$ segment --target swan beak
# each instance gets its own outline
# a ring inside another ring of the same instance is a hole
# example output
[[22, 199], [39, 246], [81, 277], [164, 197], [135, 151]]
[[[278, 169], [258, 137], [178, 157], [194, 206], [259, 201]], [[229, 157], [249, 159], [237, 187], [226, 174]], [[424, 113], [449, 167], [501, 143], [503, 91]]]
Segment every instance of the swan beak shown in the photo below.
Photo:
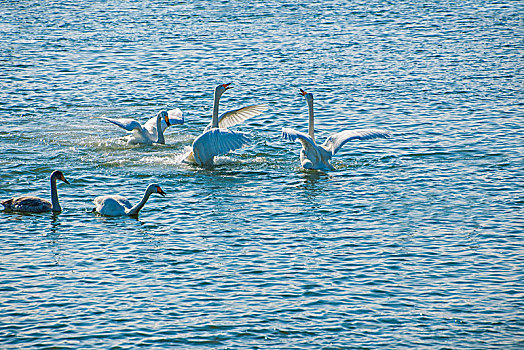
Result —
[[228, 83], [226, 84], [221, 85], [227, 90], [233, 87], [230, 87], [231, 83]]
[[158, 186], [157, 193], [158, 193], [162, 196], [165, 197], [166, 195], [166, 193], [159, 187]]
[[300, 89], [300, 93], [303, 97], [304, 96], [308, 93], [304, 91], [305, 90]]
[[70, 184], [68, 180], [62, 175], [60, 179], [67, 184]]
[[165, 119], [165, 121], [168, 127], [171, 125], [170, 121], [168, 116], [166, 116]]

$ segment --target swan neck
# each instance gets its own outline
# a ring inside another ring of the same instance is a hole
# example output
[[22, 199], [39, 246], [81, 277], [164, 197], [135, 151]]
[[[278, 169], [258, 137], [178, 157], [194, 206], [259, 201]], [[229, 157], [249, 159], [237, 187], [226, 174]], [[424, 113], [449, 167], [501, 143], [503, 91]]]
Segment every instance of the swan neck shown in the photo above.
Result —
[[139, 203], [138, 203], [130, 209], [129, 210], [127, 213], [127, 215], [133, 215], [138, 214], [148, 200], [151, 194], [151, 192], [146, 190], [143, 197]]
[[313, 101], [311, 100], [307, 100], [309, 116], [308, 131], [308, 133], [313, 140], [314, 142], [314, 120]]
[[161, 118], [163, 118], [159, 115], [158, 117], [157, 115], [157, 124], [156, 122], [157, 128], [157, 143], [162, 144], [166, 143], [165, 142], [165, 140], [162, 128], [162, 122]]
[[214, 128], [218, 128], [219, 126], [218, 120], [219, 104], [220, 95], [216, 92], [215, 92], [214, 96], [214, 100], [212, 116], [212, 120], [211, 127]]
[[52, 211], [59, 212], [62, 210], [60, 205], [59, 203], [57, 189], [56, 178], [53, 176], [52, 175], [50, 180], [51, 186], [51, 195]]

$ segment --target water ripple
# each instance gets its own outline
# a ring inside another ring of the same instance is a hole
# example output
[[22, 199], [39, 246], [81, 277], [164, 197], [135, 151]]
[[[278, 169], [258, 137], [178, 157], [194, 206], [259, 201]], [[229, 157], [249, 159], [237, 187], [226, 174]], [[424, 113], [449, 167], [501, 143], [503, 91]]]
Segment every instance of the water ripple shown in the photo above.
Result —
[[[522, 101], [521, 4], [512, 1], [447, 3], [439, 2], [300, 2], [244, 1], [183, 3], [110, 1], [73, 3], [28, 1], [0, 3], [0, 65], [3, 77], [0, 92], [1, 198], [31, 194], [49, 198], [48, 175], [54, 168], [63, 170], [71, 184], [58, 184], [63, 213], [25, 214], [1, 212], [0, 345], [9, 348], [163, 348], [170, 347], [229, 348], [495, 348], [516, 349], [523, 348], [523, 273], [521, 236], [524, 225], [521, 129]], [[255, 103], [268, 103], [269, 111], [234, 128], [249, 134], [253, 144], [217, 159], [216, 167], [203, 169], [183, 162], [192, 142], [210, 120], [214, 85], [232, 81], [234, 86], [221, 99], [221, 112]], [[335, 170], [329, 173], [302, 171], [299, 161], [300, 144], [281, 140], [282, 126], [307, 131], [307, 106], [297, 89], [302, 88], [315, 94], [315, 130], [318, 141], [344, 129], [376, 127], [393, 132], [390, 139], [348, 143], [333, 159]], [[128, 146], [122, 139], [126, 132], [95, 118], [105, 116], [145, 121], [161, 109], [182, 108], [187, 123], [167, 129], [165, 145]], [[147, 183], [159, 182], [168, 196], [152, 196], [138, 218], [110, 218], [94, 214], [92, 199], [101, 194], [123, 194], [133, 202], [140, 200]]]

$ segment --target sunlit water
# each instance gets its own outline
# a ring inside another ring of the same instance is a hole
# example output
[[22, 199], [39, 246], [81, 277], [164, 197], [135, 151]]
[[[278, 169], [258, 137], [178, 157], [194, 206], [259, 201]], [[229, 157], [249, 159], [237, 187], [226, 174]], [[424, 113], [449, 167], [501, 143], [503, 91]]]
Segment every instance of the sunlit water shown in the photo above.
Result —
[[[72, 184], [58, 184], [63, 213], [28, 215], [0, 212], [0, 348], [232, 348], [236, 349], [443, 348], [493, 348], [516, 349], [524, 347], [523, 154], [523, 4], [518, 1], [365, 1], [342, 4], [338, 1], [224, 1], [166, 2], [114, 1], [0, 1], [0, 199], [29, 193], [49, 197], [48, 174], [60, 168]], [[267, 103], [269, 111], [235, 128], [250, 134], [252, 145], [218, 159], [215, 168], [203, 169], [181, 162], [185, 153], [210, 119], [214, 86], [233, 82], [221, 101], [221, 111], [257, 103]], [[334, 132], [355, 128], [380, 128], [392, 131], [392, 138], [348, 143], [334, 159], [332, 173], [308, 172], [299, 169], [299, 144], [280, 139], [282, 126], [307, 131], [307, 108], [299, 87], [315, 94], [316, 138], [321, 141]], [[131, 117], [144, 121], [163, 108], [182, 108], [186, 124], [167, 129], [166, 145], [126, 146], [121, 140], [126, 132], [95, 117]], [[160, 183], [168, 197], [152, 196], [137, 219], [100, 217], [91, 212], [94, 196], [119, 193], [137, 202], [148, 183]]]

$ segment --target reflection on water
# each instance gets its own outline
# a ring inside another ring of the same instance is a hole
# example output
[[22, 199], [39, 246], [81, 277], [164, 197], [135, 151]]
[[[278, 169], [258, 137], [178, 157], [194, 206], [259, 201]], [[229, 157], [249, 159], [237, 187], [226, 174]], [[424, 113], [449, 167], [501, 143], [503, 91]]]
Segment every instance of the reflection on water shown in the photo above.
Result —
[[319, 209], [325, 201], [326, 195], [326, 189], [329, 185], [330, 175], [324, 172], [315, 170], [301, 170], [298, 174], [302, 180], [297, 186], [300, 196], [304, 200], [304, 204], [309, 208], [314, 209]]
[[51, 215], [51, 229], [50, 229], [52, 234], [56, 234], [59, 231], [61, 223], [60, 220], [60, 216], [61, 212], [52, 212]]

